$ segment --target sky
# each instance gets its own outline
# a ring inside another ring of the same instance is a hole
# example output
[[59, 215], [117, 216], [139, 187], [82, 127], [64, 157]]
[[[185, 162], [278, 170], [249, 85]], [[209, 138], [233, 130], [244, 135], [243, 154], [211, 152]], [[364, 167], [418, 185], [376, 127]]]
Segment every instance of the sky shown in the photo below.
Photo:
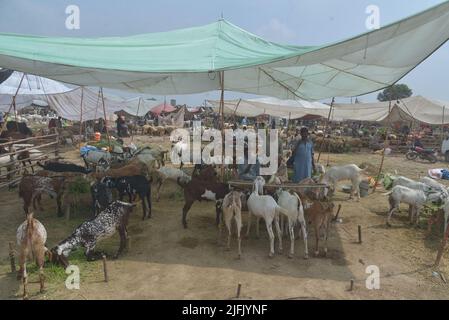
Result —
[[[319, 45], [339, 41], [367, 31], [365, 23], [369, 15], [366, 10], [369, 5], [375, 5], [380, 8], [380, 26], [392, 23], [445, 1], [442, 0], [220, 0], [98, 0], [0, 0], [0, 32], [5, 32], [51, 36], [87, 37], [122, 36], [171, 30], [207, 24], [216, 21], [221, 17], [246, 30], [273, 42], [296, 45]], [[408, 84], [415, 94], [442, 100], [449, 101], [449, 44], [446, 44], [399, 82]], [[178, 104], [199, 105], [206, 99], [219, 99], [218, 91], [203, 94], [159, 97], [157, 99], [176, 99]], [[80, 30], [67, 30], [65, 23], [67, 16], [65, 8], [70, 5], [77, 5], [80, 10]], [[255, 96], [226, 92], [225, 99], [247, 98]], [[375, 102], [377, 94], [358, 97], [363, 102]], [[124, 92], [110, 91], [124, 97], [130, 97], [136, 95]], [[336, 100], [340, 102], [349, 102], [348, 98]]]

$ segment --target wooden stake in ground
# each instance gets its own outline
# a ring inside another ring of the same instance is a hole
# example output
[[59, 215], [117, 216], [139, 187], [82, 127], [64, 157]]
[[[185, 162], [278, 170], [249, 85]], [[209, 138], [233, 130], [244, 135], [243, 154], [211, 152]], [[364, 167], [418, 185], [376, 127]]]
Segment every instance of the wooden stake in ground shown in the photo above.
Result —
[[350, 282], [350, 286], [349, 291], [353, 291], [354, 287], [354, 279], [351, 279]]
[[238, 283], [237, 291], [236, 298], [240, 298], [241, 290], [241, 285], [242, 284]]
[[338, 220], [342, 205], [341, 207], [341, 204], [339, 204], [338, 207], [338, 209], [334, 219], [332, 220], [336, 222], [338, 221]]
[[14, 251], [14, 247], [13, 242], [9, 242], [9, 254], [11, 267], [11, 271], [12, 273], [16, 272], [15, 257]]
[[362, 244], [362, 230], [360, 224], [358, 227], [358, 243], [361, 244]]
[[222, 156], [221, 173], [222, 181], [224, 182], [225, 163], [224, 162], [225, 149], [224, 144], [225, 144], [224, 121], [224, 71], [220, 71], [220, 84], [221, 88], [220, 103], [220, 111], [221, 125], [220, 125], [222, 141]]
[[104, 254], [102, 257], [103, 261], [103, 265], [104, 277], [104, 281], [107, 282], [108, 282], [108, 277], [107, 266], [107, 262], [106, 257]]

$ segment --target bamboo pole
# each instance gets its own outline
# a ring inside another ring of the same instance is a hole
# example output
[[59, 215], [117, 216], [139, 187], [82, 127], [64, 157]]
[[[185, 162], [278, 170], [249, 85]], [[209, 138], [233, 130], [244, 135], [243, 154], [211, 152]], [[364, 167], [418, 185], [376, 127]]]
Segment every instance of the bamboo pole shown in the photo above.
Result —
[[[141, 99], [143, 98], [139, 97], [138, 108], [137, 107], [136, 118], [137, 118], [139, 113], [141, 101]], [[131, 141], [133, 141], [134, 133], [132, 130], [131, 135]]]
[[224, 165], [225, 167], [224, 160], [225, 147], [224, 149], [225, 142], [224, 139], [225, 139], [224, 128], [224, 71], [220, 71], [220, 84], [221, 88], [220, 103], [220, 110], [221, 126], [222, 146], [222, 153], [221, 174], [222, 180], [224, 183]]
[[[84, 88], [82, 85], [81, 90], [81, 94], [80, 111], [80, 128], [79, 135], [82, 136], [82, 130], [83, 114], [83, 104], [84, 92]], [[81, 145], [81, 140], [79, 143], [79, 148]]]
[[335, 98], [332, 98], [332, 102], [331, 103], [327, 120], [324, 132], [324, 135], [322, 139], [321, 138], [320, 148], [319, 146], [320, 150], [317, 160], [317, 163], [319, 163], [321, 157], [322, 151], [322, 146], [326, 138], [326, 132], [328, 128], [330, 121], [331, 116], [335, 101]]
[[106, 131], [108, 142], [109, 150], [112, 151], [111, 148], [111, 144], [108, 127], [108, 123], [107, 118], [105, 105], [104, 98], [103, 89], [102, 87], [100, 88], [101, 94], [102, 104], [103, 108], [104, 118]]
[[[379, 182], [383, 167], [385, 158], [385, 151], [387, 146], [388, 136], [388, 126], [385, 135], [384, 146], [382, 154], [381, 164], [380, 164], [378, 173], [376, 177], [375, 184], [373, 188], [373, 193], [375, 193], [377, 188], [378, 182]], [[390, 99], [389, 106], [389, 115], [391, 111], [391, 101]]]

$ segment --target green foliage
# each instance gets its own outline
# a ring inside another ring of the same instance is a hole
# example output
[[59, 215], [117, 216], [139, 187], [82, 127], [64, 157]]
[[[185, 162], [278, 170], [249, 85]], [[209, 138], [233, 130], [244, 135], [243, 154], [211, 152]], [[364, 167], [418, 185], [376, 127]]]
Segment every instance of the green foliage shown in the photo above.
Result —
[[378, 95], [377, 99], [382, 102], [387, 101], [393, 101], [395, 100], [407, 98], [412, 96], [413, 94], [412, 90], [405, 84], [398, 84], [392, 86], [385, 89]]
[[81, 177], [78, 177], [68, 184], [68, 193], [77, 195], [78, 194], [85, 194], [90, 192], [90, 185], [88, 181]]

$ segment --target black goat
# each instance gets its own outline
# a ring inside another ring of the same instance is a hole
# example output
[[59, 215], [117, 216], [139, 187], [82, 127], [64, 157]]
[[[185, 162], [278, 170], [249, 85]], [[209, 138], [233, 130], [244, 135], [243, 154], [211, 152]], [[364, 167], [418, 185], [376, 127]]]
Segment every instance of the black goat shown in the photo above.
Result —
[[52, 162], [48, 162], [43, 165], [39, 162], [37, 162], [37, 165], [44, 169], [48, 171], [57, 172], [71, 172], [87, 174], [91, 173], [92, 171], [91, 169], [87, 169], [81, 166], [71, 163]]
[[[151, 218], [151, 212], [152, 208], [151, 201], [151, 179], [149, 182], [144, 176], [138, 175], [134, 176], [128, 176], [116, 178], [106, 177], [99, 182], [104, 184], [108, 187], [117, 189], [119, 193], [119, 197], [120, 201], [123, 200], [124, 195], [127, 194], [129, 198], [129, 202], [132, 202], [136, 200], [136, 195], [140, 195], [139, 196], [142, 202], [143, 212], [143, 220], [146, 218]], [[103, 199], [99, 200], [99, 202], [106, 203], [108, 200], [103, 195]], [[146, 202], [149, 204], [147, 208]]]
[[111, 203], [113, 202], [112, 193], [110, 186], [106, 183], [101, 181], [98, 181], [91, 185], [90, 192], [91, 192], [92, 200], [93, 213], [95, 216], [97, 215], [103, 210]]

